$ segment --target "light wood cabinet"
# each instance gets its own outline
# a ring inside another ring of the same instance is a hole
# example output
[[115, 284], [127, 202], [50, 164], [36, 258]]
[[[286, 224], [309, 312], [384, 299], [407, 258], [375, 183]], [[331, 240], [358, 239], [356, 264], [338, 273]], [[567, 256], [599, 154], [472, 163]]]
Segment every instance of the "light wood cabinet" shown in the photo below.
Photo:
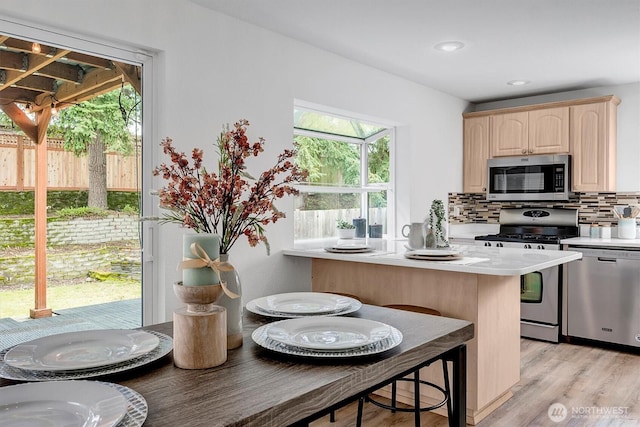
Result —
[[[486, 160], [493, 157], [553, 154], [572, 154], [572, 191], [616, 191], [616, 153], [617, 105], [621, 102], [617, 97], [610, 95], [594, 98], [589, 98], [486, 111], [467, 113], [463, 114], [464, 124], [463, 157], [463, 192], [485, 192], [486, 182]], [[488, 138], [488, 150], [485, 146], [484, 138]]]
[[487, 169], [487, 159], [489, 156], [489, 116], [466, 119], [464, 120], [463, 155], [463, 191], [466, 193], [481, 193], [486, 191]]
[[569, 127], [570, 120], [569, 107], [557, 107], [530, 111], [528, 114], [529, 124], [529, 154], [537, 155], [540, 154], [564, 154], [569, 153]]
[[571, 121], [571, 135], [572, 175], [572, 191], [616, 191], [616, 153], [617, 111], [618, 99], [614, 97], [611, 101], [572, 106], [570, 111]]
[[491, 123], [491, 157], [506, 156], [519, 156], [528, 154], [528, 112], [518, 112], [514, 113], [497, 114], [490, 117]]
[[565, 154], [569, 152], [569, 107], [558, 107], [511, 113], [497, 114], [491, 117], [491, 157], [553, 154]]

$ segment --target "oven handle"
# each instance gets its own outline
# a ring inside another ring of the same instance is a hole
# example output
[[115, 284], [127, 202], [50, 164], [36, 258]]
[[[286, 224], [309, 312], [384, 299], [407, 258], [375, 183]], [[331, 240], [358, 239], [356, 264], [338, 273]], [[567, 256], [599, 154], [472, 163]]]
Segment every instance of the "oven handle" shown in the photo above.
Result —
[[552, 329], [556, 328], [557, 326], [550, 325], [539, 323], [535, 323], [522, 320], [521, 319], [520, 323], [534, 326], [547, 328]]

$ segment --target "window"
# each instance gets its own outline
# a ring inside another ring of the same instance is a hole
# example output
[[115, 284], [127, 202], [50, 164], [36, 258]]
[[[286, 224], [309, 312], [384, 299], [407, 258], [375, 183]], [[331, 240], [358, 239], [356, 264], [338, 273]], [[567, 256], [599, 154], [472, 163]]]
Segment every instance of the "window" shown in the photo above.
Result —
[[382, 224], [384, 233], [393, 221], [390, 197], [393, 193], [392, 160], [394, 128], [380, 124], [297, 106], [294, 109], [294, 140], [298, 146], [297, 163], [310, 172], [307, 182], [297, 186], [301, 193], [295, 199], [294, 240], [303, 240], [336, 237], [336, 220], [351, 222], [353, 218], [366, 218], [368, 224]]

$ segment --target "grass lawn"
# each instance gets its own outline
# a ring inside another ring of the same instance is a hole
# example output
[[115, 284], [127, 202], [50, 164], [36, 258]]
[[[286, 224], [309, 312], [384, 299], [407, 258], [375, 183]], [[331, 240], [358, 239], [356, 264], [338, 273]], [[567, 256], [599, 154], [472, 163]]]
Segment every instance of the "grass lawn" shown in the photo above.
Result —
[[[141, 298], [141, 285], [140, 281], [117, 280], [97, 281], [87, 282], [83, 280], [68, 284], [51, 286], [47, 286], [47, 307], [54, 311], [62, 309], [136, 298]], [[12, 317], [17, 319], [29, 317], [29, 309], [34, 307], [34, 289], [4, 289], [0, 288], [0, 318]]]

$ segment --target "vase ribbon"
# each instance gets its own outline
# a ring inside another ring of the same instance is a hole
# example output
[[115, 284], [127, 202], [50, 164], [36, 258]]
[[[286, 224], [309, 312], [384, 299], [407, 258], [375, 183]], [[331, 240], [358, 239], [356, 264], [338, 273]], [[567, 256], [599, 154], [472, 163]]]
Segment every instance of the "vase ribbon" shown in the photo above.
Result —
[[234, 271], [234, 267], [228, 262], [221, 262], [219, 258], [212, 261], [206, 252], [197, 242], [193, 242], [190, 246], [191, 253], [197, 258], [191, 258], [181, 261], [178, 267], [179, 270], [190, 268], [210, 268], [217, 273], [220, 278], [220, 284], [222, 287], [225, 294], [230, 298], [234, 299], [241, 296], [228, 289], [225, 282], [221, 279], [220, 272], [223, 271]]

